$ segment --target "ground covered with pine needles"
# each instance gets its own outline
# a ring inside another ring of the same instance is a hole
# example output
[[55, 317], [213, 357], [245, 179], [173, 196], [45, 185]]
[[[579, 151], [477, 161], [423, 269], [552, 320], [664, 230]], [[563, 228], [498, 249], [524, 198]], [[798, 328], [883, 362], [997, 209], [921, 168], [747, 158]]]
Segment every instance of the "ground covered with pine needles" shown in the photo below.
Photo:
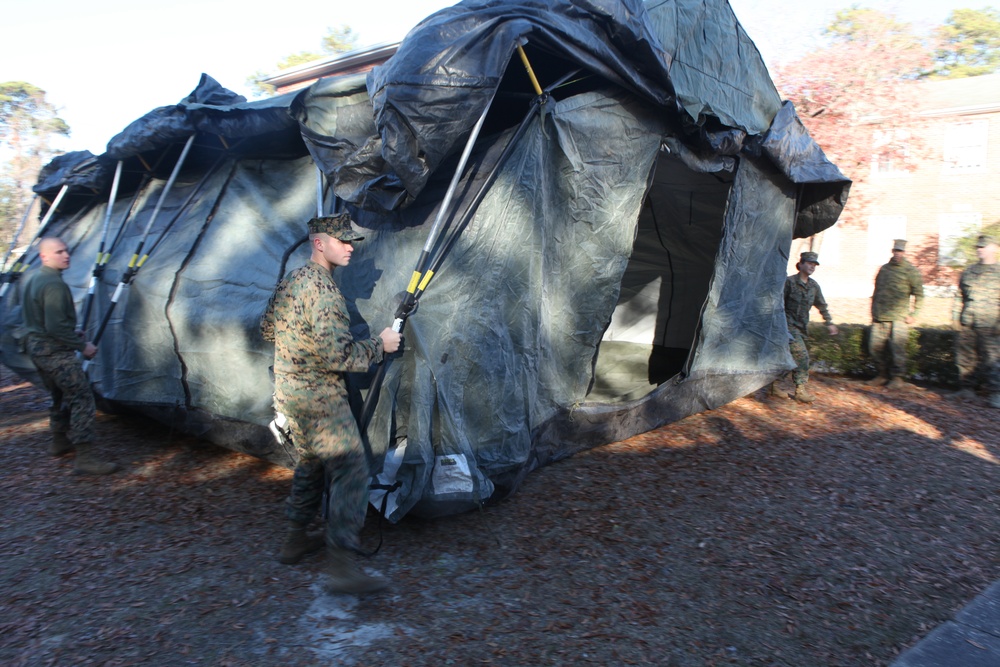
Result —
[[[819, 401], [810, 406], [756, 394], [629, 440], [589, 451], [531, 474], [515, 496], [481, 511], [427, 522], [410, 518], [383, 528], [385, 545], [364, 567], [391, 579], [389, 591], [364, 598], [323, 595], [317, 583], [323, 560], [315, 555], [292, 567], [272, 560], [283, 536], [282, 506], [291, 472], [175, 433], [141, 417], [100, 415], [101, 453], [125, 469], [104, 479], [72, 475], [72, 459], [47, 456], [46, 395], [5, 371], [0, 379], [0, 503], [0, 665], [509, 665], [832, 666], [886, 665], [1000, 577], [1000, 430], [997, 411], [929, 387], [892, 392], [831, 376], [814, 382]], [[372, 548], [379, 539], [371, 512], [364, 540]]]

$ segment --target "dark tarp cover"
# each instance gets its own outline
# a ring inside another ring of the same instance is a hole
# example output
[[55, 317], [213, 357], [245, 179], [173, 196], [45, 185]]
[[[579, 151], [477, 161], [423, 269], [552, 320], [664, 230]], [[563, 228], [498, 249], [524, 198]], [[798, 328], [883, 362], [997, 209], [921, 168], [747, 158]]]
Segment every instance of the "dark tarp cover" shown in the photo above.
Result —
[[[783, 106], [758, 54], [724, 0], [463, 2], [427, 18], [408, 35], [393, 58], [370, 74], [322, 79], [300, 92], [248, 103], [204, 76], [190, 97], [134, 121], [98, 159], [106, 181], [80, 208], [61, 210], [52, 227], [68, 242], [77, 261], [63, 275], [82, 301], [99, 244], [113, 162], [122, 160], [131, 176], [112, 209], [114, 253], [100, 281], [88, 330], [109, 321], [90, 375], [107, 406], [127, 405], [230, 447], [289, 464], [295, 456], [276, 445], [264, 427], [270, 419], [272, 349], [257, 334], [257, 319], [281, 275], [308, 260], [304, 223], [317, 212], [317, 165], [325, 175], [323, 211], [344, 200], [364, 234], [348, 270], [334, 274], [351, 308], [354, 335], [369, 336], [391, 322], [473, 126], [488, 105], [487, 119], [456, 192], [452, 223], [468, 208], [535, 98], [515, 50], [522, 43], [544, 87], [574, 70], [583, 71], [540, 103], [408, 322], [406, 352], [390, 363], [368, 434], [376, 454], [387, 454], [382, 477], [403, 483], [388, 502], [388, 518], [458, 512], [512, 492], [528, 471], [577, 451], [633, 435], [744, 395], [792, 366], [781, 296], [791, 239], [834, 224], [851, 185], [811, 140], [788, 102]], [[147, 261], [112, 311], [108, 301], [148, 226]], [[4, 299], [4, 363], [28, 373], [11, 340], [17, 306], [16, 292]], [[169, 195], [159, 202], [166, 178], [191, 133], [195, 144]], [[360, 401], [370, 382], [369, 374], [352, 376]], [[63, 184], [46, 182], [47, 197]]]

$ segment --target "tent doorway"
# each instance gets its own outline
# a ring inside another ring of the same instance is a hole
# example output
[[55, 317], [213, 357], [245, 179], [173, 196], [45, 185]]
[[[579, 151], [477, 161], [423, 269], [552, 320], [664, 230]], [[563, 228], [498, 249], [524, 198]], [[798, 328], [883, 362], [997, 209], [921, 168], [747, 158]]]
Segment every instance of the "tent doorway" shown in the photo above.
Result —
[[613, 402], [639, 399], [682, 371], [691, 353], [702, 309], [707, 297], [723, 232], [723, 221], [734, 175], [730, 172], [701, 173], [691, 169], [677, 156], [664, 149], [660, 153], [639, 219], [631, 256], [623, 278], [618, 302], [597, 354], [593, 383], [587, 400]]

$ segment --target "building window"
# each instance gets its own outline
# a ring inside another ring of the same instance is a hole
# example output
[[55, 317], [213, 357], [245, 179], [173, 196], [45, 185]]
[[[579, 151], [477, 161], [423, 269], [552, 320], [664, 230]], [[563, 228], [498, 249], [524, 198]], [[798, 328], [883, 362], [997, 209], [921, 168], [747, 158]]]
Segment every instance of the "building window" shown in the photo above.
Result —
[[951, 123], [946, 126], [944, 139], [943, 154], [943, 168], [946, 173], [985, 171], [987, 163], [987, 149], [989, 134], [989, 123], [987, 118]]
[[873, 151], [871, 159], [871, 169], [872, 175], [887, 176], [896, 176], [908, 174], [907, 166], [909, 159], [909, 142], [910, 134], [908, 130], [894, 128], [886, 130], [875, 130], [873, 134]]
[[871, 215], [868, 220], [868, 232], [867, 265], [882, 265], [891, 258], [893, 242], [896, 239], [906, 239], [907, 220], [905, 215]]
[[822, 232], [820, 246], [819, 250], [821, 261], [824, 266], [840, 266], [841, 262], [841, 225], [838, 221], [838, 223]]
[[957, 243], [960, 239], [973, 233], [982, 227], [982, 214], [973, 212], [954, 212], [940, 215], [938, 220], [939, 238], [938, 264], [942, 266], [964, 266], [965, 259], [959, 251]]

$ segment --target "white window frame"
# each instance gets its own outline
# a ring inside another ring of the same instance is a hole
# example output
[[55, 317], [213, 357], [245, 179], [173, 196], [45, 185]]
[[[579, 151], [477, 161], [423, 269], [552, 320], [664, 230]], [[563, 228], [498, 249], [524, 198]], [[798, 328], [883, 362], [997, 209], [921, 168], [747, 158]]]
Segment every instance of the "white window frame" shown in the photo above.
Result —
[[962, 266], [966, 259], [957, 253], [957, 241], [961, 238], [973, 233], [982, 228], [982, 213], [970, 211], [945, 213], [938, 215], [938, 228], [939, 232], [938, 249], [938, 266]]
[[986, 172], [988, 163], [989, 120], [984, 118], [951, 122], [946, 125], [944, 135], [942, 157], [942, 171], [947, 174], [954, 173], [969, 173]]
[[910, 130], [901, 128], [874, 129], [872, 142], [873, 148], [870, 163], [872, 176], [887, 177], [896, 177], [907, 176], [910, 172], [907, 168], [910, 158]]
[[884, 264], [891, 258], [894, 239], [906, 239], [907, 219], [906, 215], [871, 215], [868, 219], [868, 231], [867, 238], [868, 242], [866, 264], [878, 266]]

